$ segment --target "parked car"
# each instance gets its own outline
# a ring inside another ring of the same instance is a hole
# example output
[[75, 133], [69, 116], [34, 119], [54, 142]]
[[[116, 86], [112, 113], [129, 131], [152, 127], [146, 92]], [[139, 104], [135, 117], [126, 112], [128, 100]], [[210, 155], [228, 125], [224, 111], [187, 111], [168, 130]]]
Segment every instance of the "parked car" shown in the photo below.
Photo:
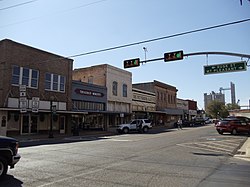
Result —
[[250, 118], [243, 116], [231, 116], [227, 117], [232, 119], [235, 118], [243, 122], [250, 123]]
[[147, 119], [134, 119], [136, 120], [132, 120], [130, 123], [122, 124], [118, 125], [117, 130], [120, 133], [129, 133], [131, 131], [135, 131], [144, 132], [144, 133], [148, 132], [148, 130], [152, 128], [151, 123], [151, 121]]
[[231, 134], [235, 135], [239, 133], [249, 133], [250, 135], [250, 123], [248, 122], [246, 122], [234, 117], [235, 118], [229, 117], [231, 118], [226, 118], [221, 120], [215, 125], [216, 129], [219, 134], [223, 134], [225, 132], [231, 133]]
[[16, 139], [8, 137], [0, 136], [0, 178], [2, 178], [5, 174], [6, 176], [7, 170], [8, 172], [8, 168], [10, 165], [10, 169], [14, 168], [15, 164], [19, 161], [21, 157], [18, 153], [19, 142]]
[[205, 120], [205, 124], [209, 124], [213, 123], [213, 120], [208, 117], [205, 117], [204, 120]]

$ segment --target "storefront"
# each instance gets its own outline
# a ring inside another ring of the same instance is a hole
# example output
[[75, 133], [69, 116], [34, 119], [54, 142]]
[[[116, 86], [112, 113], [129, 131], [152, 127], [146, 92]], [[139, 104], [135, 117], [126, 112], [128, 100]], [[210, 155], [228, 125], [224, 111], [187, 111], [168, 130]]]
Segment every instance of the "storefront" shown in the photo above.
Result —
[[78, 81], [72, 81], [72, 112], [78, 112], [78, 114], [72, 114], [72, 122], [76, 124], [79, 128], [81, 130], [106, 130], [107, 128], [107, 118], [106, 114], [107, 100], [107, 88], [103, 86], [95, 85], [82, 82]]

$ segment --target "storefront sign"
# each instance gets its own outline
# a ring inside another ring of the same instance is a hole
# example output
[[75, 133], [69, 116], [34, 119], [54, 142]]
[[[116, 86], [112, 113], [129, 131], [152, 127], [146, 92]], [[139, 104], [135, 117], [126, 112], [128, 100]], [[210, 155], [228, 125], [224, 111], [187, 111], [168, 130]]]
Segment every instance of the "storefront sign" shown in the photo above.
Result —
[[77, 89], [79, 88], [75, 89], [75, 93], [78, 94], [89, 96], [99, 97], [103, 97], [105, 95], [102, 93], [89, 90]]

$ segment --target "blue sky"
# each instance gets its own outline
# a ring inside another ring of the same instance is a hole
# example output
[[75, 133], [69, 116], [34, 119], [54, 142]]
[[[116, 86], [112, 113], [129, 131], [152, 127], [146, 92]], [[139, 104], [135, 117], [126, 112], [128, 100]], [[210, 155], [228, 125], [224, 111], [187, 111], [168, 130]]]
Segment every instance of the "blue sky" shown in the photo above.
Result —
[[[243, 6], [240, 5], [240, 0], [69, 0], [0, 0], [0, 40], [7, 38], [22, 43], [47, 51], [64, 56], [69, 56], [146, 40], [226, 23], [250, 18], [250, 4], [249, 0], [243, 0]], [[203, 93], [219, 92], [220, 87], [226, 88], [230, 87], [230, 82], [234, 82], [236, 89], [236, 100], [240, 99], [240, 105], [248, 105], [250, 97], [249, 81], [250, 71], [208, 75], [204, 75], [203, 66], [208, 65], [242, 61], [239, 57], [211, 55], [207, 56], [191, 56], [180, 61], [169, 62], [159, 61], [144, 64], [139, 67], [126, 69], [133, 73], [133, 83], [146, 82], [157, 80], [176, 87], [178, 91], [177, 98], [196, 100], [200, 109], [204, 106]], [[147, 59], [160, 58], [167, 52], [179, 50], [183, 50], [185, 54], [196, 52], [203, 52], [214, 51], [250, 54], [250, 22], [243, 23], [206, 31], [191, 34], [158, 41], [142, 44], [120, 49], [74, 58], [74, 68], [86, 67], [106, 63], [123, 69], [123, 60], [138, 57], [145, 61], [143, 46], [147, 48]], [[225, 91], [226, 103], [230, 103], [230, 91]], [[10, 7], [22, 3], [26, 3], [20, 6]]]

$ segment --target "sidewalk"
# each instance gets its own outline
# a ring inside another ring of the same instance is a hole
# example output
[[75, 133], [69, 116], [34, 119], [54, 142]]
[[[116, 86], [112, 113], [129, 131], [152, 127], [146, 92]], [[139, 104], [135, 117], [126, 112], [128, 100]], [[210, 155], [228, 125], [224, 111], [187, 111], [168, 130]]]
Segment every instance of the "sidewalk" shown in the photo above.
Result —
[[234, 156], [236, 158], [242, 159], [243, 160], [250, 161], [250, 137], [248, 137], [248, 138], [238, 151], [236, 153]]
[[67, 143], [76, 141], [80, 141], [86, 139], [98, 139], [98, 137], [115, 135], [116, 134], [115, 132], [99, 131], [93, 131], [89, 130], [91, 131], [81, 131], [79, 132], [79, 136], [73, 136], [73, 134], [59, 134], [55, 133], [54, 136], [54, 138], [50, 138], [49, 139], [48, 134], [33, 134], [25, 135], [11, 136], [14, 138], [18, 140], [19, 142], [19, 147], [23, 147], [41, 145], [52, 144], [63, 143]]

